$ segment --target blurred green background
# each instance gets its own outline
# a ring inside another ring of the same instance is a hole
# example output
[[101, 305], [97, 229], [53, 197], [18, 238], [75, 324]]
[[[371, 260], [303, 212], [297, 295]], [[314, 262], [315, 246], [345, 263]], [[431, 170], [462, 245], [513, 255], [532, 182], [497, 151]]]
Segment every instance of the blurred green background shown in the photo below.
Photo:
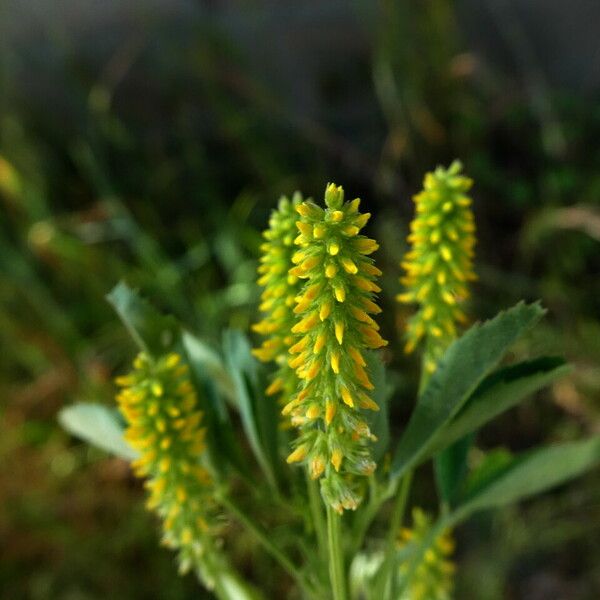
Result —
[[[473, 318], [485, 318], [517, 300], [541, 298], [550, 314], [521, 352], [565, 355], [576, 367], [571, 376], [484, 429], [479, 446], [523, 449], [540, 442], [574, 438], [600, 430], [600, 81], [599, 4], [594, 0], [325, 1], [311, 0], [104, 0], [4, 0], [0, 7], [0, 547], [0, 599], [7, 600], [185, 599], [206, 597], [191, 576], [177, 577], [173, 556], [157, 544], [156, 522], [143, 509], [141, 486], [131, 478], [127, 465], [68, 437], [56, 424], [56, 411], [75, 400], [111, 402], [111, 378], [132, 358], [135, 349], [103, 297], [122, 277], [210, 341], [217, 342], [225, 325], [247, 329], [256, 315], [255, 267], [261, 232], [278, 197], [298, 189], [319, 199], [328, 180], [341, 184], [374, 214], [369, 233], [381, 241], [386, 337], [395, 341], [389, 358], [400, 375], [393, 413], [395, 429], [401, 429], [414, 398], [417, 362], [401, 355], [401, 334], [408, 310], [394, 304], [412, 201], [425, 171], [459, 156], [476, 182], [473, 192], [479, 235], [476, 283], [470, 309]], [[518, 507], [479, 517], [458, 531], [457, 599], [594, 600], [600, 597], [600, 481], [595, 473]], [[422, 473], [414, 500], [431, 508], [431, 473]], [[246, 556], [248, 577], [261, 578], [260, 558]]]

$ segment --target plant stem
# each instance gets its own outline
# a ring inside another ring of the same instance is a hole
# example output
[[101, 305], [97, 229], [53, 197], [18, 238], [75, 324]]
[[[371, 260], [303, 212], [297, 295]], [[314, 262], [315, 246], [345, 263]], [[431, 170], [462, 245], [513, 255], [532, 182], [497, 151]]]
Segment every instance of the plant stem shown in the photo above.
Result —
[[205, 544], [208, 546], [208, 550], [205, 555], [204, 560], [204, 566], [208, 572], [210, 577], [212, 577], [214, 586], [213, 591], [216, 597], [220, 600], [229, 600], [230, 596], [225, 589], [221, 580], [221, 574], [216, 566], [213, 558], [214, 556], [212, 549], [209, 544]]
[[261, 526], [250, 517], [229, 498], [224, 495], [219, 495], [219, 500], [227, 510], [229, 510], [247, 529], [265, 549], [298, 584], [309, 597], [313, 595], [312, 587], [303, 574], [293, 563], [271, 540]]
[[330, 506], [327, 506], [327, 521], [330, 577], [334, 600], [346, 600], [347, 597], [343, 554], [341, 546], [340, 532], [341, 516], [336, 513]]
[[379, 492], [375, 477], [371, 475], [369, 481], [369, 499], [367, 504], [363, 506], [356, 517], [355, 522], [349, 555], [354, 556], [358, 553], [362, 546], [367, 532], [371, 524], [384, 501], [388, 496]]
[[412, 470], [408, 470], [402, 478], [399, 489], [392, 512], [389, 526], [384, 559], [381, 569], [378, 575], [376, 588], [377, 592], [376, 597], [382, 599], [386, 597], [387, 590], [387, 586], [394, 563], [394, 557], [398, 532], [402, 523], [412, 480]]
[[319, 552], [324, 559], [326, 559], [326, 550], [328, 541], [327, 534], [327, 524], [322, 509], [322, 502], [316, 481], [312, 479], [306, 470], [307, 487], [310, 507], [315, 529], [315, 531], [319, 548]]

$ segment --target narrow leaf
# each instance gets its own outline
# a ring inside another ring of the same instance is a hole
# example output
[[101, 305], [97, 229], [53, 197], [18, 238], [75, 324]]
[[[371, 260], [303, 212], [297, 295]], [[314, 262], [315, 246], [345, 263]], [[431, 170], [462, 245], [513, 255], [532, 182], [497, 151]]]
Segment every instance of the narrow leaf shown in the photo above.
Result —
[[127, 460], [134, 460], [137, 456], [135, 450], [129, 446], [123, 437], [124, 427], [117, 411], [100, 404], [92, 403], [78, 403], [61, 409], [58, 415], [59, 422], [64, 429], [73, 435], [105, 451]]
[[272, 486], [276, 487], [276, 474], [278, 470], [278, 453], [277, 449], [278, 433], [278, 410], [275, 398], [264, 394], [264, 384], [259, 376], [259, 365], [251, 353], [251, 347], [245, 335], [241, 331], [229, 330], [224, 332], [223, 347], [226, 361], [235, 386], [237, 402], [243, 426], [250, 445], [260, 465]]
[[453, 502], [456, 495], [467, 474], [467, 459], [469, 451], [473, 443], [474, 435], [467, 435], [450, 445], [435, 457], [434, 468], [437, 488], [439, 492], [440, 497], [444, 503], [449, 504]]
[[430, 452], [435, 453], [459, 439], [470, 432], [475, 431], [495, 417], [520, 403], [525, 398], [568, 373], [571, 369], [561, 358], [553, 357], [542, 357], [500, 369], [487, 377], [481, 384], [452, 421], [437, 436]]
[[585, 440], [565, 443], [539, 449], [511, 458], [504, 455], [501, 461], [494, 454], [492, 466], [486, 460], [481, 467], [473, 473], [469, 479], [460, 504], [454, 512], [452, 517], [453, 521], [462, 520], [476, 511], [498, 507], [509, 504], [539, 493], [565, 482], [582, 474], [600, 463], [600, 435]]
[[120, 282], [106, 297], [108, 301], [113, 307], [127, 328], [138, 347], [152, 355], [160, 355], [170, 350], [179, 341], [180, 335], [179, 327], [175, 318], [171, 316], [163, 315], [124, 282]]
[[367, 366], [374, 389], [371, 396], [378, 406], [380, 410], [376, 412], [370, 411], [366, 411], [365, 415], [372, 433], [376, 436], [377, 440], [372, 447], [372, 454], [373, 458], [377, 463], [384, 456], [389, 444], [390, 433], [388, 404], [389, 399], [393, 392], [393, 386], [389, 384], [386, 378], [386, 370], [379, 354], [371, 352], [366, 354]]
[[195, 385], [199, 389], [205, 416], [205, 423], [207, 431], [207, 444], [209, 452], [210, 462], [219, 473], [225, 474], [225, 467], [228, 462], [239, 470], [244, 469], [245, 466], [226, 404], [221, 395], [226, 392], [235, 400], [235, 390], [233, 381], [225, 369], [218, 354], [196, 337], [185, 331], [182, 336], [183, 346]]
[[227, 371], [219, 354], [208, 345], [188, 331], [184, 331], [182, 335], [182, 342], [191, 364], [196, 368], [202, 371], [205, 377], [208, 377], [214, 381], [220, 393], [233, 403], [235, 403], [235, 387], [232, 379], [230, 375]]
[[435, 437], [446, 424], [455, 416], [485, 377], [499, 362], [513, 343], [540, 319], [544, 312], [538, 304], [527, 305], [522, 302], [510, 309], [501, 313], [491, 320], [484, 323], [475, 325], [449, 347], [438, 367], [431, 377], [423, 393], [419, 398], [408, 425], [401, 439], [392, 464], [391, 477], [396, 478], [425, 459]]

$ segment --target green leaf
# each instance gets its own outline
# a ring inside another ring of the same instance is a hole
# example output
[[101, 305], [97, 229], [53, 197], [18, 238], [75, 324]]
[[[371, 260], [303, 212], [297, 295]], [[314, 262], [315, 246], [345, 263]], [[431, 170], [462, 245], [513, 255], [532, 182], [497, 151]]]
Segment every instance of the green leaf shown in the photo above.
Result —
[[145, 351], [152, 355], [159, 356], [171, 350], [180, 340], [180, 329], [175, 317], [163, 315], [124, 282], [120, 282], [106, 297], [108, 301], [113, 307], [127, 328], [134, 340], [141, 350]]
[[199, 390], [205, 415], [205, 422], [207, 433], [207, 444], [211, 463], [215, 470], [224, 475], [225, 471], [225, 466], [228, 462], [239, 470], [246, 468], [235, 434], [228, 409], [221, 395], [226, 393], [230, 395], [231, 400], [235, 400], [235, 392], [234, 383], [217, 353], [189, 332], [184, 332], [182, 336], [183, 345], [195, 384]]
[[436, 483], [441, 500], [448, 505], [452, 503], [467, 473], [467, 457], [473, 443], [474, 435], [472, 434], [463, 437], [446, 448], [440, 454], [436, 455], [434, 465]]
[[223, 337], [223, 349], [226, 361], [236, 389], [237, 404], [245, 432], [251, 447], [270, 484], [276, 488], [278, 468], [278, 416], [279, 412], [275, 398], [264, 394], [265, 385], [259, 373], [259, 364], [251, 353], [251, 347], [246, 337], [242, 332], [235, 330], [226, 330]]
[[221, 570], [217, 575], [219, 578], [225, 597], [223, 600], [264, 600], [262, 594], [239, 576], [231, 570]]
[[138, 457], [136, 451], [127, 444], [123, 437], [124, 426], [117, 411], [96, 403], [78, 403], [61, 409], [58, 415], [59, 422], [63, 428], [73, 435], [103, 450], [130, 461]]
[[220, 393], [233, 403], [236, 403], [236, 395], [234, 383], [230, 375], [227, 371], [219, 354], [207, 344], [188, 331], [183, 331], [182, 338], [183, 345], [189, 359], [191, 365], [202, 372], [204, 376], [210, 378], [215, 384]]
[[474, 512], [506, 505], [536, 494], [563, 483], [582, 474], [600, 463], [600, 435], [585, 440], [565, 443], [534, 450], [514, 457], [496, 453], [471, 475], [468, 481], [460, 503], [451, 517], [454, 522], [464, 519]]
[[467, 434], [478, 429], [483, 425], [507, 410], [515, 406], [528, 396], [568, 373], [571, 369], [561, 358], [553, 357], [543, 357], [523, 362], [500, 369], [490, 375], [482, 382], [457, 415], [440, 433], [429, 452], [435, 453]]
[[377, 441], [372, 445], [372, 454], [373, 458], [377, 463], [382, 458], [388, 448], [390, 435], [388, 403], [393, 391], [393, 386], [388, 383], [386, 377], [386, 370], [379, 353], [367, 352], [365, 357], [370, 378], [374, 386], [372, 397], [379, 407], [379, 411], [375, 412], [368, 410], [365, 415], [370, 428], [373, 434], [377, 437]]
[[455, 416], [485, 377], [499, 362], [513, 343], [539, 320], [544, 313], [543, 309], [537, 304], [528, 305], [521, 303], [482, 324], [476, 324], [450, 346], [433, 374], [419, 399], [406, 429], [401, 439], [392, 464], [391, 477], [396, 478], [425, 459], [437, 434]]

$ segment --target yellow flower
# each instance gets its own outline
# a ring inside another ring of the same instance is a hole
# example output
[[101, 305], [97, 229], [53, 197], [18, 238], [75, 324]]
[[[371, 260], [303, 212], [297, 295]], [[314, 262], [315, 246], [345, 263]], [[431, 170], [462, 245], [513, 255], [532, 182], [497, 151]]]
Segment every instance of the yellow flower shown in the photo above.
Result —
[[297, 213], [294, 208], [302, 202], [302, 195], [296, 191], [291, 201], [285, 197], [281, 198], [277, 209], [271, 215], [269, 227], [263, 234], [265, 241], [261, 247], [262, 254], [258, 271], [260, 276], [257, 283], [265, 288], [261, 296], [261, 310], [266, 314], [263, 319], [252, 328], [266, 338], [260, 348], [253, 350], [254, 355], [264, 362], [274, 361], [278, 366], [274, 377], [266, 391], [268, 395], [279, 394], [284, 404], [296, 390], [298, 382], [294, 369], [288, 365], [288, 351], [294, 340], [291, 330], [295, 322], [294, 306], [296, 296], [300, 288], [300, 279], [288, 272], [293, 265], [291, 261], [294, 250], [294, 239], [297, 233], [296, 228]]
[[371, 215], [358, 213], [359, 199], [344, 203], [343, 188], [329, 183], [325, 193], [325, 210], [311, 202], [304, 202], [295, 207], [301, 217], [297, 224], [299, 233], [295, 241], [299, 248], [292, 257], [293, 267], [289, 273], [305, 282], [296, 299], [296, 323], [291, 330], [295, 335], [289, 362], [301, 380], [300, 389], [284, 409], [284, 414], [290, 414], [292, 423], [301, 429], [289, 462], [305, 461], [313, 478], [321, 478], [322, 492], [327, 502], [338, 511], [357, 508], [362, 497], [356, 480], [373, 472], [375, 465], [370, 456], [369, 445], [373, 437], [361, 413], [362, 409], [377, 410], [378, 406], [368, 394], [374, 387], [369, 378], [363, 354], [365, 350], [382, 347], [387, 344], [379, 334], [377, 325], [370, 315], [381, 311], [373, 300], [373, 294], [380, 291], [374, 280], [380, 273], [369, 256], [378, 247], [376, 242], [359, 234]]
[[180, 565], [184, 571], [202, 561], [203, 542], [209, 530], [208, 522], [213, 506], [210, 474], [198, 461], [205, 450], [205, 429], [201, 425], [202, 416], [194, 388], [190, 382], [187, 365], [183, 365], [178, 354], [172, 354], [155, 359], [142, 352], [134, 361], [134, 369], [129, 375], [117, 378], [116, 383], [122, 388], [117, 396], [119, 408], [127, 423], [125, 437], [131, 446], [139, 452], [139, 457], [131, 464], [137, 477], [147, 477], [145, 485], [149, 492], [147, 506], [163, 519], [163, 544], [180, 551]]
[[456, 161], [447, 169], [439, 167], [432, 173], [426, 173], [424, 180], [424, 189], [414, 197], [416, 212], [408, 239], [412, 246], [401, 264], [407, 274], [400, 280], [407, 290], [396, 298], [403, 303], [419, 304], [419, 310], [410, 321], [407, 332], [406, 352], [412, 352], [420, 342], [425, 342], [425, 365], [428, 372], [432, 372], [449, 344], [457, 337], [457, 324], [465, 322], [466, 318], [459, 304], [469, 296], [468, 282], [474, 279], [473, 262], [475, 239], [474, 217], [470, 207], [471, 199], [466, 195], [473, 181], [462, 175], [460, 162]]
[[[424, 554], [422, 560], [413, 573], [411, 579], [407, 582], [400, 600], [451, 600], [452, 596], [455, 565], [450, 559], [454, 551], [454, 542], [450, 531], [444, 531], [432, 542]], [[399, 548], [407, 548], [413, 545], [417, 547], [426, 539], [431, 527], [431, 519], [419, 508], [414, 508], [413, 513], [413, 529], [406, 528], [401, 530], [399, 536]], [[407, 577], [410, 560], [400, 567], [400, 577]]]

